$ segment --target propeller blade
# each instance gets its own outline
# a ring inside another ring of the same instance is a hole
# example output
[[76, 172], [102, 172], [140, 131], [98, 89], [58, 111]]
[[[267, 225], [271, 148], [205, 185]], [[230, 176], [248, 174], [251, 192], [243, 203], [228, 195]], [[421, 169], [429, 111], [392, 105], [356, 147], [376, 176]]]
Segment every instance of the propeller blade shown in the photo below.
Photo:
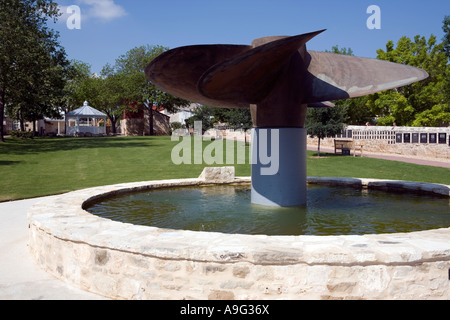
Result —
[[260, 102], [270, 94], [284, 68], [292, 56], [300, 50], [309, 40], [326, 30], [319, 31], [292, 37], [287, 37], [266, 43], [265, 39], [269, 41], [274, 37], [263, 38], [253, 43], [257, 45], [262, 42], [263, 44], [245, 52], [233, 58], [218, 64], [210, 68], [202, 77], [198, 83], [199, 92], [207, 98], [233, 102], [236, 101], [249, 104], [256, 104]]
[[198, 92], [197, 87], [198, 81], [205, 72], [212, 66], [223, 61], [234, 57], [244, 52], [252, 49], [252, 46], [242, 45], [199, 45], [191, 46], [181, 47], [167, 51], [156, 58], [149, 64], [145, 70], [147, 78], [156, 86], [163, 91], [178, 97], [205, 105], [223, 107], [249, 107], [247, 104], [241, 105], [227, 101], [220, 101], [220, 99], [209, 99]]
[[357, 57], [323, 52], [309, 51], [311, 59], [303, 85], [308, 94], [305, 102], [309, 103], [358, 97], [390, 89], [401, 87], [424, 79], [428, 77], [428, 73], [421, 69], [410, 66], [381, 60]]
[[309, 103], [307, 104], [308, 108], [331, 108], [335, 107], [335, 104], [329, 101], [327, 101], [323, 102]]

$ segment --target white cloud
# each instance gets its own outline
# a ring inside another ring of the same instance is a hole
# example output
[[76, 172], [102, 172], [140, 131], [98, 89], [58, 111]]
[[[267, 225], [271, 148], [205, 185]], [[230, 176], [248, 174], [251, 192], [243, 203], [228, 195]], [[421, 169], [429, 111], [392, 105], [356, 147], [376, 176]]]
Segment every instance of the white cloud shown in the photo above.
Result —
[[58, 8], [61, 15], [58, 19], [58, 23], [65, 23], [69, 29], [81, 29], [82, 22], [89, 20], [99, 20], [104, 22], [108, 22], [126, 15], [127, 13], [123, 7], [115, 3], [115, 0], [77, 0], [71, 5], [59, 5]]
[[127, 14], [124, 8], [120, 5], [116, 4], [114, 0], [79, 0], [78, 2], [82, 5], [86, 5], [89, 7], [84, 10], [89, 18], [97, 18], [102, 20], [107, 21], [124, 16]]

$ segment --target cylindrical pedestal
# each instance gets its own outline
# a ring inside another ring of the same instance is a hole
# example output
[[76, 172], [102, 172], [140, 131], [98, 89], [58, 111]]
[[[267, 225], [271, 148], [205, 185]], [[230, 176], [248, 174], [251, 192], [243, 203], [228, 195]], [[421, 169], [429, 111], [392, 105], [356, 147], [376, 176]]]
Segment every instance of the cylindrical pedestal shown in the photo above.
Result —
[[252, 130], [252, 183], [251, 200], [253, 204], [276, 207], [282, 207], [301, 206], [306, 204], [307, 182], [306, 164], [307, 136], [306, 128], [256, 128]]

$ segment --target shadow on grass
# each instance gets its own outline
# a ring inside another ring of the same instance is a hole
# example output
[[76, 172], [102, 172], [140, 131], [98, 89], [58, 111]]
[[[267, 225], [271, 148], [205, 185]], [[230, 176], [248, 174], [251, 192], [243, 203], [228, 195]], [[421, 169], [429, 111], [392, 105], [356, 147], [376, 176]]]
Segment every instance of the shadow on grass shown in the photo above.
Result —
[[38, 138], [23, 140], [15, 138], [8, 138], [5, 143], [0, 144], [0, 154], [22, 155], [43, 153], [73, 150], [80, 149], [113, 148], [126, 148], [149, 147], [161, 145], [155, 137], [103, 137], [83, 138], [59, 137], [57, 138]]
[[326, 158], [335, 157], [339, 158], [344, 157], [349, 157], [347, 154], [347, 156], [339, 154], [332, 153], [320, 152], [320, 153], [319, 157], [317, 151], [308, 151], [308, 157], [313, 158]]
[[0, 161], [0, 166], [5, 166], [18, 164], [23, 162], [21, 161]]

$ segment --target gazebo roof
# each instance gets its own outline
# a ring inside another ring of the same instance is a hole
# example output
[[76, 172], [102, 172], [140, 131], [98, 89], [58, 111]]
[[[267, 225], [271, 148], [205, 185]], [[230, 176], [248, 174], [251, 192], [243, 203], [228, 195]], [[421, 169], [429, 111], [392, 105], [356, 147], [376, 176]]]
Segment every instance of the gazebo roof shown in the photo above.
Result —
[[103, 117], [107, 117], [107, 115], [89, 106], [87, 101], [85, 101], [83, 106], [71, 112], [67, 113], [67, 117], [84, 116], [90, 116]]

